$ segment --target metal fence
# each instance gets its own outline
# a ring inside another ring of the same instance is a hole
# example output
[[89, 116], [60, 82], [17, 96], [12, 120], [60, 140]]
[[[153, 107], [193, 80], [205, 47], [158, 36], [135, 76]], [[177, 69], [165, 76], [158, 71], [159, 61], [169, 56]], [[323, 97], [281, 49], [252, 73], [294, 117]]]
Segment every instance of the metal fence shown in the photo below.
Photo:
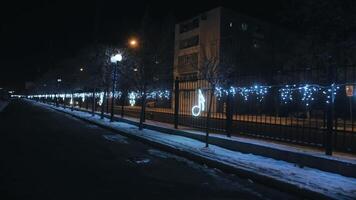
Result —
[[[251, 95], [247, 101], [242, 95], [217, 96], [207, 81], [197, 78], [177, 79], [173, 85], [171, 99], [164, 99], [148, 100], [144, 118], [151, 120], [168, 123], [176, 126], [183, 126], [205, 131], [208, 127], [210, 132], [241, 136], [255, 137], [317, 147], [325, 147], [326, 141], [328, 118], [327, 119], [328, 104], [325, 103], [325, 99], [316, 99], [307, 106], [305, 102], [295, 101], [285, 104], [280, 97], [280, 89], [285, 85], [315, 83], [322, 85], [330, 84], [330, 71], [323, 69], [307, 69], [301, 70], [278, 72], [269, 75], [255, 76], [241, 75], [234, 84], [241, 86], [246, 86], [258, 83], [262, 85], [273, 85], [261, 100]], [[356, 67], [343, 67], [334, 71], [334, 82], [341, 86], [335, 97], [332, 119], [332, 144], [334, 148], [340, 151], [356, 153], [356, 134], [354, 97], [346, 95], [346, 85], [353, 85], [356, 81]], [[130, 106], [128, 95], [126, 94], [115, 100], [114, 113], [126, 117], [139, 118], [140, 108], [140, 100], [134, 106]], [[100, 106], [96, 103], [99, 99], [88, 98], [82, 103], [79, 98], [74, 100], [76, 106], [86, 109], [92, 109], [109, 113], [111, 100], [107, 100]], [[207, 116], [211, 100], [211, 117], [209, 122]], [[204, 105], [199, 102], [199, 96], [204, 96]], [[68, 100], [61, 100], [62, 103], [70, 104]], [[203, 109], [198, 105], [203, 105]]]
[[[212, 99], [211, 116], [209, 123], [209, 127], [210, 131], [236, 135], [243, 135], [281, 141], [285, 142], [320, 147], [325, 147], [327, 130], [327, 117], [328, 105], [323, 98], [314, 97], [316, 98], [306, 106], [306, 102], [296, 101], [285, 103], [281, 100], [280, 94], [280, 90], [285, 84], [294, 85], [292, 84], [314, 83], [325, 85], [330, 84], [327, 70], [323, 69], [308, 69], [304, 70], [280, 72], [274, 74], [256, 77], [250, 76], [239, 76], [237, 85], [245, 86], [260, 83], [263, 85], [273, 85], [266, 94], [262, 100], [250, 95], [248, 100], [244, 99], [241, 95], [218, 97], [215, 94]], [[356, 67], [346, 67], [337, 69], [334, 73], [335, 77], [334, 81], [340, 88], [337, 92], [335, 97], [332, 120], [332, 144], [334, 148], [340, 151], [351, 152], [356, 153], [356, 130], [354, 118], [354, 97], [346, 95], [346, 86], [349, 85], [353, 86], [356, 80]], [[205, 107], [209, 105], [210, 101], [209, 97], [213, 90], [206, 81], [198, 79], [184, 80], [179, 80], [179, 89], [175, 91], [179, 93], [179, 125], [197, 128], [204, 130], [207, 128], [207, 108], [197, 117], [192, 115], [192, 107], [198, 104], [198, 90], [200, 89], [205, 99]]]

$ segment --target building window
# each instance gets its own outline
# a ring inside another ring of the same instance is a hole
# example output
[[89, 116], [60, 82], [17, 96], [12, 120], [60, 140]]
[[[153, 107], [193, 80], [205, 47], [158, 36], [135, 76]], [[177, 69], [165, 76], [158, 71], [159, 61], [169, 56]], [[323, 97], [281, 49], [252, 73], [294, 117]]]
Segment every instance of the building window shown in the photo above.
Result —
[[199, 43], [199, 36], [197, 35], [198, 36], [194, 36], [187, 39], [181, 40], [179, 44], [179, 48], [182, 49], [188, 48], [190, 47], [197, 46]]
[[194, 54], [190, 54], [179, 56], [178, 59], [178, 73], [181, 74], [188, 74], [196, 72], [198, 68], [198, 53], [192, 53]]
[[253, 34], [254, 37], [260, 39], [264, 39], [263, 29], [262, 31], [261, 27], [257, 26], [256, 25], [255, 30]]
[[180, 24], [179, 31], [180, 29], [180, 33], [183, 33], [194, 29], [199, 27], [199, 19], [197, 19], [199, 18], [195, 19], [187, 23], [184, 23]]
[[181, 66], [190, 66], [188, 65], [196, 67], [198, 64], [198, 53], [192, 53], [194, 54], [190, 54], [179, 56], [178, 59], [178, 65]]
[[258, 48], [260, 48], [260, 44], [259, 41], [255, 40], [253, 40], [253, 47], [257, 49]]
[[241, 30], [243, 31], [247, 31], [248, 27], [249, 26], [245, 23], [242, 23], [241, 26]]

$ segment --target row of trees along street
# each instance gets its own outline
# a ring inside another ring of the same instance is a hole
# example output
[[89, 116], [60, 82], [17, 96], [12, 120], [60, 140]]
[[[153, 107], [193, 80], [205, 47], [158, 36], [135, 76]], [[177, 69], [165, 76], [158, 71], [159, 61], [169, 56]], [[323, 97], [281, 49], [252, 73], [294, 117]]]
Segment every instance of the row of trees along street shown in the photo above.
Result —
[[[128, 91], [140, 91], [142, 96], [141, 100], [140, 129], [142, 129], [142, 123], [145, 121], [144, 117], [147, 93], [155, 89], [171, 89], [173, 81], [171, 76], [173, 68], [173, 51], [174, 23], [171, 17], [159, 21], [150, 16], [150, 12], [146, 12], [143, 18], [138, 32], [130, 38], [126, 39], [131, 41], [120, 47], [106, 44], [95, 41], [93, 44], [85, 47], [74, 56], [57, 63], [40, 78], [36, 83], [37, 87], [30, 91], [31, 94], [89, 92], [105, 91], [105, 95], [104, 102], [108, 102], [108, 95], [111, 89], [114, 85], [115, 91], [122, 91], [122, 100], [128, 95]], [[117, 54], [121, 54], [122, 60], [116, 63], [111, 63], [111, 57]], [[117, 68], [116, 75], [114, 69], [117, 63]], [[93, 103], [93, 113], [95, 109], [95, 103]], [[102, 106], [102, 114], [104, 111], [104, 106]], [[130, 42], [135, 41], [135, 44]], [[116, 76], [116, 81], [113, 79]]]

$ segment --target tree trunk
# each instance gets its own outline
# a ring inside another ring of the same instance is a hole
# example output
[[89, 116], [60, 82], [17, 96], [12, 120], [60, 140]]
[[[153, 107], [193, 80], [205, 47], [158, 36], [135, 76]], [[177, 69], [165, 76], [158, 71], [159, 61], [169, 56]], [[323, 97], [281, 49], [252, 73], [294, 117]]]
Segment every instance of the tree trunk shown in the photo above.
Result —
[[[212, 90], [210, 94], [210, 98], [208, 110], [206, 124], [206, 147], [208, 147], [209, 143], [208, 144], [209, 134], [210, 122], [211, 110], [213, 97], [214, 91]], [[211, 88], [215, 88], [214, 86]]]
[[109, 85], [107, 85], [106, 90], [106, 113], [109, 113], [109, 100], [108, 96], [109, 90]]
[[107, 93], [105, 90], [104, 98], [101, 105], [101, 119], [105, 118], [104, 117], [104, 107], [106, 99]]
[[55, 104], [57, 108], [59, 105], [57, 92], [55, 95]]
[[121, 98], [122, 98], [121, 101], [121, 118], [124, 118], [124, 107], [126, 95], [126, 91], [124, 91]]
[[146, 99], [146, 85], [144, 85], [143, 95], [142, 98], [142, 102], [140, 115], [139, 130], [142, 130], [143, 128], [143, 124], [145, 116]]

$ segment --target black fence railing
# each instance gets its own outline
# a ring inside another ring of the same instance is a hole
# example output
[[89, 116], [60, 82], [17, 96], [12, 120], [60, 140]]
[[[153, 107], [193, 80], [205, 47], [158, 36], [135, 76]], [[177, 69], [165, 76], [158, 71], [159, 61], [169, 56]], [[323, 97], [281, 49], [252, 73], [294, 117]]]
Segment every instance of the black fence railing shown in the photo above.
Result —
[[[210, 132], [261, 138], [316, 147], [325, 147], [328, 131], [332, 130], [332, 147], [340, 151], [356, 153], [356, 133], [354, 97], [347, 95], [346, 90], [349, 86], [353, 87], [356, 82], [356, 67], [346, 67], [335, 70], [335, 83], [338, 88], [333, 103], [328, 91], [331, 87], [327, 77], [328, 71], [323, 69], [309, 69], [298, 71], [277, 72], [265, 79], [260, 77], [246, 76], [237, 77], [236, 85], [243, 87], [253, 85], [258, 82], [269, 90], [265, 93], [250, 93], [241, 91], [234, 94], [218, 95], [215, 89], [211, 88], [209, 83], [202, 79], [177, 79], [173, 85], [173, 89], [170, 98], [148, 100], [145, 112], [145, 119], [168, 123], [180, 127], [189, 127], [205, 131], [208, 126]], [[130, 103], [129, 95], [122, 95], [115, 102], [114, 113], [119, 116], [139, 118], [140, 114], [140, 100], [133, 107]], [[83, 102], [79, 97], [73, 99], [75, 106], [89, 110], [93, 108], [97, 111], [103, 111], [109, 113], [111, 101], [105, 100], [101, 106], [98, 105], [99, 99], [87, 98]], [[317, 84], [319, 90], [315, 90], [313, 94], [305, 100], [305, 93], [301, 87], [306, 84]], [[296, 90], [284, 100], [281, 95], [281, 89], [285, 88], [287, 83]], [[333, 104], [332, 127], [328, 127], [328, 107]], [[210, 95], [212, 95], [211, 112], [209, 123], [207, 119], [210, 102]], [[59, 99], [60, 103], [70, 105], [69, 99]], [[49, 97], [47, 101], [55, 101]], [[95, 102], [96, 106], [91, 105]]]

